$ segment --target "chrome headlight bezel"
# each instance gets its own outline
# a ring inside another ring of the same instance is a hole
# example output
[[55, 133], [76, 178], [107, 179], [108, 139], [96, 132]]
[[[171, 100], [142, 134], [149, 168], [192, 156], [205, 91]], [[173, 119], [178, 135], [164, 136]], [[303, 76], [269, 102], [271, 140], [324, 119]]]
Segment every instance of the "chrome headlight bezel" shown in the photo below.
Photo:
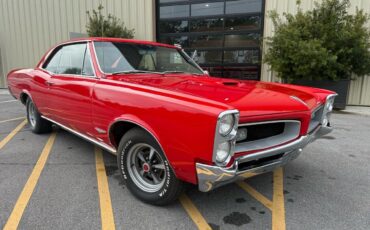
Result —
[[[228, 110], [219, 114], [216, 125], [214, 142], [213, 155], [212, 159], [215, 164], [219, 166], [223, 166], [227, 165], [230, 161], [233, 155], [235, 147], [235, 142], [237, 133], [239, 118], [239, 111], [237, 110]], [[225, 116], [232, 117], [230, 120], [232, 124], [230, 124], [231, 128], [226, 131], [228, 132], [220, 132], [220, 126], [222, 125], [221, 122], [225, 120]], [[223, 149], [219, 149], [220, 144], [227, 142], [229, 146], [228, 156], [220, 158], [218, 152], [222, 150]]]
[[[232, 132], [234, 128], [235, 120], [235, 116], [232, 114], [225, 114], [219, 118], [219, 129], [218, 131], [220, 135], [225, 136], [229, 135]], [[224, 128], [227, 127], [226, 129]]]
[[331, 94], [327, 96], [326, 99], [324, 107], [324, 109], [321, 120], [321, 125], [324, 126], [329, 126], [330, 122], [330, 116], [333, 110], [335, 97], [338, 95], [336, 94]]

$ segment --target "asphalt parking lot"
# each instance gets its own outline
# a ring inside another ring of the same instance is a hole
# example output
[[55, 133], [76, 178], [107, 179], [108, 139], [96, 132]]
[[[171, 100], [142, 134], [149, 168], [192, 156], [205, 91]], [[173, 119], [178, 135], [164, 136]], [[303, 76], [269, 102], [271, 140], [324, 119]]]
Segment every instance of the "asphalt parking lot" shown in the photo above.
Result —
[[117, 170], [115, 156], [101, 151], [91, 144], [61, 129], [55, 129], [53, 134], [37, 135], [32, 133], [24, 120], [25, 108], [20, 102], [15, 101], [4, 90], [0, 90], [0, 228], [9, 229], [169, 229], [330, 229], [370, 229], [370, 117], [346, 113], [334, 113], [331, 121], [336, 131], [308, 146], [300, 157], [283, 168], [270, 173], [247, 179], [243, 182], [229, 185], [208, 193], [202, 193], [192, 186], [175, 204], [165, 207], [156, 207], [145, 204], [135, 199], [128, 191]]

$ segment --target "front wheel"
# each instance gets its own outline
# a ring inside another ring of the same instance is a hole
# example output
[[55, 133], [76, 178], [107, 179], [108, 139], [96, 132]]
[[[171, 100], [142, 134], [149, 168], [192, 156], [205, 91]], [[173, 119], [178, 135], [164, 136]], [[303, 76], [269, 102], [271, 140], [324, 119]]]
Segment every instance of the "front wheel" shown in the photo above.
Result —
[[52, 129], [52, 123], [42, 118], [40, 114], [32, 100], [29, 98], [28, 98], [26, 103], [27, 113], [27, 119], [29, 124], [32, 131], [33, 132], [38, 134], [43, 133], [50, 132]]
[[119, 145], [117, 157], [118, 165], [119, 168], [128, 188], [136, 197], [145, 202], [156, 205], [166, 205], [177, 199], [183, 190], [183, 182], [177, 179], [165, 156], [156, 140], [148, 133], [144, 130], [139, 128], [134, 128], [127, 132], [122, 138]]

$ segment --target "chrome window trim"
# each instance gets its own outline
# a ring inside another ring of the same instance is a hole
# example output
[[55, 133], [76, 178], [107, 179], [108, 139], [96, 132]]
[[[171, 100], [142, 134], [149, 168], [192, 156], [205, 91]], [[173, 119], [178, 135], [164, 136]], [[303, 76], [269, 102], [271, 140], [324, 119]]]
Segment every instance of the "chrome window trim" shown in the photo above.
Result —
[[[95, 47], [95, 43], [98, 42], [105, 42], [103, 41], [92, 41], [92, 45], [94, 52], [94, 56], [99, 70], [102, 74], [109, 75], [113, 73], [107, 73], [102, 70], [98, 59], [97, 57], [97, 53]], [[186, 53], [186, 52], [182, 51], [184, 50], [177, 47], [176, 47], [172, 49], [176, 49], [178, 50], [183, 54], [184, 54], [190, 58], [191, 59]], [[195, 62], [194, 62], [197, 68], [199, 68], [199, 70], [203, 72], [203, 69]], [[163, 74], [160, 72], [152, 72], [154, 73]], [[122, 42], [120, 43], [125, 43], [130, 44], [129, 42]], [[172, 48], [170, 47], [165, 47], [168, 48]], [[153, 45], [151, 46], [155, 46], [157, 45]], [[163, 46], [159, 46], [157, 47], [161, 47]], [[110, 42], [112, 41], [107, 41]], [[192, 74], [194, 74], [193, 72]]]
[[107, 75], [110, 73], [104, 73], [106, 72], [102, 71], [99, 61], [97, 57], [97, 53], [95, 47], [95, 42], [97, 41], [92, 41], [92, 45], [94, 52], [94, 56], [99, 70], [102, 74]]
[[86, 38], [86, 40], [70, 41], [64, 42], [60, 44], [59, 44], [50, 50], [49, 51], [46, 55], [45, 54], [44, 61], [42, 62], [42, 66], [45, 62], [49, 57], [52, 52], [59, 47], [62, 46], [70, 44], [79, 43], [89, 42], [92, 40], [87, 40]]
[[[43, 62], [39, 68], [42, 70], [46, 71], [49, 75], [68, 76], [72, 76], [86, 78], [86, 77], [91, 78], [98, 78], [92, 61], [92, 56], [90, 50], [88, 50], [90, 54], [90, 63], [92, 67], [94, 73], [93, 77], [92, 75], [72, 74], [60, 74], [49, 71], [42, 67], [48, 59], [50, 55], [55, 49], [62, 48], [62, 47], [67, 45], [82, 44], [86, 44], [86, 49], [89, 49], [89, 40], [85, 40], [81, 41], [67, 42], [59, 45], [50, 51], [45, 58]], [[94, 52], [95, 54], [95, 49]]]
[[[282, 134], [253, 141], [239, 143], [235, 145], [235, 153], [239, 153], [257, 150], [269, 148], [294, 140], [299, 137], [301, 128], [301, 121], [297, 120], [276, 120], [272, 121], [268, 121], [248, 123], [239, 125], [239, 127], [247, 127], [253, 125], [266, 124], [281, 123], [285, 123], [284, 131]], [[286, 124], [289, 124], [288, 128], [287, 128]]]

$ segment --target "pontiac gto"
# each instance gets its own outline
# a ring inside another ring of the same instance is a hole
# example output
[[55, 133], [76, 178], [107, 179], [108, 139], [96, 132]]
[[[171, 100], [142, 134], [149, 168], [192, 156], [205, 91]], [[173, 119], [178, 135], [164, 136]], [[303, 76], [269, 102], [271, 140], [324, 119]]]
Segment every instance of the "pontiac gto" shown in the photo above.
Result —
[[271, 171], [289, 162], [298, 156], [307, 144], [331, 131], [330, 119], [335, 93], [328, 90], [283, 84], [209, 77], [181, 48], [169, 45], [144, 41], [108, 38], [89, 38], [69, 41], [56, 46], [46, 53], [34, 69], [20, 69], [11, 71], [8, 75], [8, 84], [10, 93], [26, 105], [28, 122], [34, 134], [51, 131], [51, 125], [55, 124], [117, 155], [117, 164], [129, 190], [138, 198], [151, 204], [164, 205], [176, 199], [184, 188], [184, 182], [197, 184], [200, 191], [205, 192], [234, 181], [258, 174]]

